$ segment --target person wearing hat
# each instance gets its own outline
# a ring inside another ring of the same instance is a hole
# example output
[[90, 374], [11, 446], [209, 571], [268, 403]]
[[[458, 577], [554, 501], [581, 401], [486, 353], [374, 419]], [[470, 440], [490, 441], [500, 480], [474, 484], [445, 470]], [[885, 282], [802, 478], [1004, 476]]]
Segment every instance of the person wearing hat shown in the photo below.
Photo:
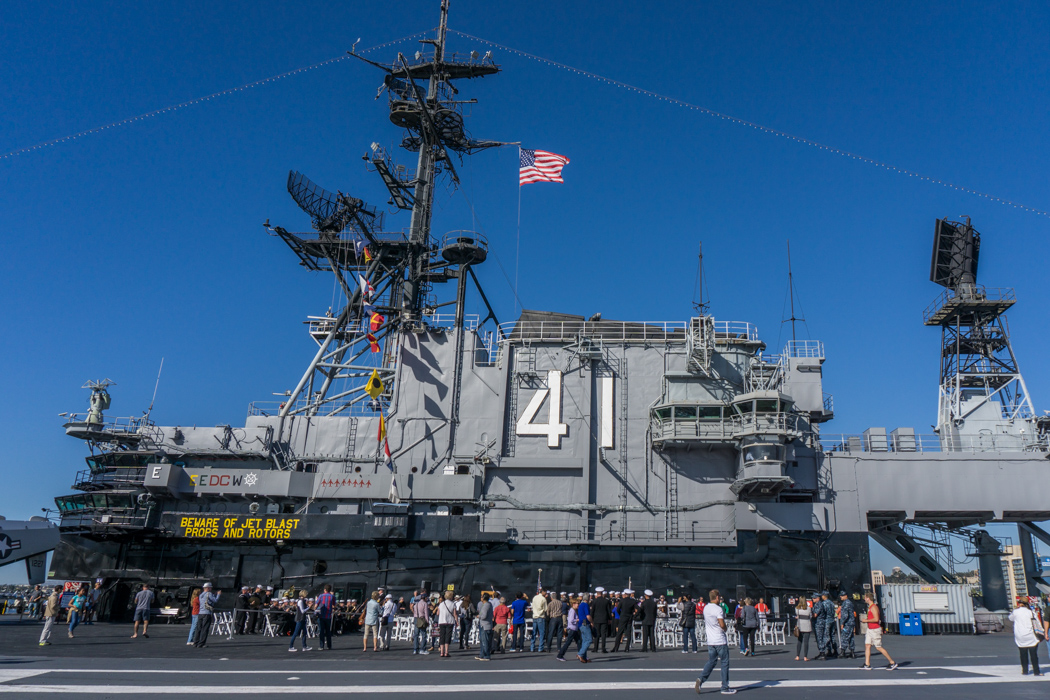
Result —
[[386, 594], [382, 603], [382, 607], [380, 619], [380, 649], [383, 651], [390, 651], [391, 634], [396, 620], [397, 606], [393, 599], [392, 594]]
[[249, 586], [242, 586], [240, 593], [236, 601], [234, 621], [234, 633], [238, 635], [242, 635], [246, 633], [246, 628], [248, 611], [250, 607], [250, 590]]
[[626, 637], [625, 648], [625, 652], [629, 652], [631, 646], [633, 635], [633, 624], [634, 618], [637, 608], [637, 601], [633, 598], [634, 591], [630, 589], [625, 589], [620, 603], [618, 607], [619, 615], [619, 621], [616, 638], [612, 652], [616, 653], [619, 649], [621, 641]]
[[642, 625], [642, 652], [650, 651], [655, 652], [655, 627], [657, 616], [657, 604], [653, 597], [653, 591], [646, 589], [644, 592], [644, 598], [639, 608], [639, 620]]
[[817, 641], [818, 653], [816, 660], [825, 660], [829, 657], [827, 652], [829, 624], [823, 598], [821, 593], [814, 593], [812, 599], [813, 623], [815, 636]]
[[826, 624], [826, 657], [830, 659], [838, 657], [838, 630], [836, 605], [828, 591], [822, 592], [822, 599], [821, 603], [824, 607]]
[[594, 652], [607, 653], [607, 639], [610, 632], [611, 608], [610, 601], [606, 596], [604, 587], [596, 587], [595, 595], [590, 608], [593, 623], [594, 639]]
[[214, 616], [214, 607], [217, 602], [221, 592], [217, 591], [212, 593], [212, 583], [205, 583], [202, 587], [202, 591], [199, 596], [199, 606], [198, 621], [194, 639], [194, 646], [197, 648], [202, 648], [206, 646]]
[[855, 657], [855, 650], [854, 635], [856, 623], [856, 613], [853, 604], [845, 590], [840, 593], [840, 601], [838, 622], [841, 632], [841, 652], [843, 657], [851, 659]]
[[248, 594], [248, 610], [246, 624], [246, 633], [251, 635], [258, 634], [257, 630], [262, 616], [260, 612], [263, 606], [263, 600], [265, 592], [261, 585], [256, 585], [254, 589]]

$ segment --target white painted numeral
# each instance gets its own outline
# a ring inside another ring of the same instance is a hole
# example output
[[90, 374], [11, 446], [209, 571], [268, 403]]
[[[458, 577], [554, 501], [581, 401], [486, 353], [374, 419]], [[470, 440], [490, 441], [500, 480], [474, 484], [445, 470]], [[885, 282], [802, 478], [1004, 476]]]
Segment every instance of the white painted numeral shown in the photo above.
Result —
[[[537, 391], [533, 396], [517, 423], [516, 434], [520, 436], [531, 435], [543, 435], [547, 436], [548, 447], [560, 447], [560, 437], [566, 435], [568, 431], [568, 426], [561, 422], [561, 387], [562, 373], [558, 370], [549, 370], [547, 377], [548, 388]], [[550, 396], [548, 419], [546, 423], [533, 423], [544, 400]]]
[[608, 449], [613, 447], [613, 428], [614, 424], [613, 405], [614, 378], [610, 376], [600, 378], [601, 391], [600, 398], [600, 447]]

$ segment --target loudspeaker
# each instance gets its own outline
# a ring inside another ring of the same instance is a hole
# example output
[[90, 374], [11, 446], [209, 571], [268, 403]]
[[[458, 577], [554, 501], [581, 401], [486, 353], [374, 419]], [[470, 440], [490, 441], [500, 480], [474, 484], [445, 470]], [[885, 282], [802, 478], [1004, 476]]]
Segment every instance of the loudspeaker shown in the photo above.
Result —
[[736, 585], [736, 599], [738, 602], [743, 601], [743, 599], [747, 597], [747, 589], [746, 585]]

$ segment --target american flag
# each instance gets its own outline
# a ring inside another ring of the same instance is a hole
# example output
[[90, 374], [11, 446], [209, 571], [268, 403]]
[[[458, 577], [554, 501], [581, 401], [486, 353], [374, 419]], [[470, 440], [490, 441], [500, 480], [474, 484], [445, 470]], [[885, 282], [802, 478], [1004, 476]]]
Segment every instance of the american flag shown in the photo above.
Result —
[[519, 186], [529, 183], [545, 181], [563, 183], [561, 172], [564, 165], [570, 162], [567, 157], [540, 150], [534, 150], [520, 149], [520, 161]]

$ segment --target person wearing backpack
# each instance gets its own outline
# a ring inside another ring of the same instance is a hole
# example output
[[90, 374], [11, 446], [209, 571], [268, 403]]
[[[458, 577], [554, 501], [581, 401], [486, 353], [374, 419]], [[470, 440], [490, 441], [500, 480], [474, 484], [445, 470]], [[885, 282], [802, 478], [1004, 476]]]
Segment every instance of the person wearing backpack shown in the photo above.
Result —
[[682, 607], [679, 620], [679, 625], [682, 631], [683, 646], [682, 653], [688, 653], [689, 640], [692, 639], [692, 652], [697, 654], [697, 641], [695, 632], [697, 615], [697, 608], [700, 604], [694, 605], [689, 595], [685, 594], [682, 600]]
[[465, 647], [468, 651], [471, 647], [469, 637], [472, 630], [474, 617], [476, 616], [477, 612], [468, 594], [462, 598], [458, 607], [458, 616], [460, 636], [459, 637], [459, 649], [463, 650]]

